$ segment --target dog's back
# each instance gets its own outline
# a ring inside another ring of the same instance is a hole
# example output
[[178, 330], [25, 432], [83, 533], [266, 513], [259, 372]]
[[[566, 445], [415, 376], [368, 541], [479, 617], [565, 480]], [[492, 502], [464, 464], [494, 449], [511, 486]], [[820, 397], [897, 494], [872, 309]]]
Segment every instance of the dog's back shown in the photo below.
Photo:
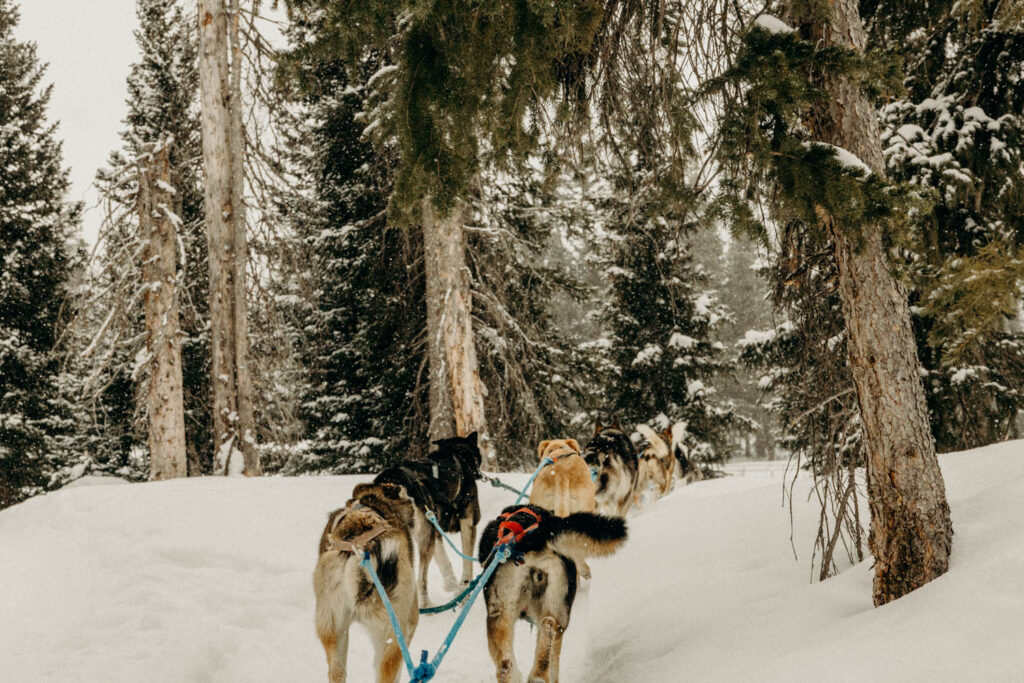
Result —
[[530, 504], [538, 505], [554, 512], [558, 517], [565, 517], [574, 512], [595, 512], [595, 487], [589, 468], [580, 453], [579, 444], [573, 439], [542, 441], [538, 447], [538, 454], [541, 460], [551, 458], [554, 462], [545, 466], [540, 472], [534, 482], [530, 498]]

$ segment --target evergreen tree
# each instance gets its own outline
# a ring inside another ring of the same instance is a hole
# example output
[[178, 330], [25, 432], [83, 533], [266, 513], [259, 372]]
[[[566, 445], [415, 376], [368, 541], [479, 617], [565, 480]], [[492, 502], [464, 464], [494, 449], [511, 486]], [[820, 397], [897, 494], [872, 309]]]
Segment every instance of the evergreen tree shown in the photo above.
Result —
[[[648, 422], [659, 431], [679, 421], [686, 423], [686, 442], [692, 454], [705, 463], [727, 458], [726, 439], [735, 417], [732, 407], [717, 401], [711, 380], [730, 368], [721, 343], [713, 340], [713, 333], [729, 315], [708, 288], [708, 279], [701, 266], [693, 262], [689, 243], [695, 226], [630, 191], [628, 200], [613, 200], [609, 218], [608, 261], [609, 301], [606, 316], [611, 333], [609, 355], [615, 373], [609, 378], [609, 412], [624, 423]], [[638, 179], [647, 171], [638, 168], [631, 176]]]
[[45, 120], [51, 89], [41, 86], [45, 68], [38, 60], [34, 44], [18, 42], [13, 35], [19, 13], [11, 0], [0, 0], [0, 165], [3, 169], [0, 197], [0, 509], [41, 491], [68, 454], [60, 447], [70, 431], [70, 414], [60, 392], [60, 361], [54, 350], [61, 328], [60, 313], [77, 255], [70, 241], [78, 220], [79, 206], [66, 204], [63, 199], [69, 183], [54, 125]]
[[1009, 15], [1011, 3], [948, 0], [929, 3], [925, 12], [917, 3], [879, 0], [863, 3], [877, 46], [901, 58], [907, 66], [903, 96], [883, 105], [881, 115], [888, 172], [893, 178], [930, 191], [928, 203], [915, 216], [912, 235], [904, 248], [920, 354], [924, 363], [933, 430], [940, 450], [960, 450], [1018, 436], [1016, 416], [1024, 404], [1024, 337], [1007, 324], [1018, 312], [1024, 263], [1018, 253], [1024, 238], [1024, 58], [1024, 34]]

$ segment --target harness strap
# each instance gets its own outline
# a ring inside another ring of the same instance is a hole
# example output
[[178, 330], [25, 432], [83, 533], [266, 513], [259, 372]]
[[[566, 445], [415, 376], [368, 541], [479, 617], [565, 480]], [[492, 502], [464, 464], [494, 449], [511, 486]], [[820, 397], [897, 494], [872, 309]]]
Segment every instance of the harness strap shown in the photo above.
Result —
[[[499, 516], [504, 520], [499, 524], [498, 531], [498, 543], [505, 544], [520, 541], [526, 534], [538, 528], [539, 524], [541, 520], [540, 515], [530, 508], [524, 507], [513, 512], [507, 513], [503, 513]], [[535, 521], [532, 525], [524, 528], [521, 524], [510, 518], [521, 513], [526, 513], [534, 517]]]
[[362, 552], [365, 545], [390, 529], [390, 526], [381, 521], [368, 530], [353, 539], [337, 541], [332, 539], [328, 548], [330, 551], [337, 551], [345, 553], [358, 553]]
[[544, 452], [543, 457], [548, 458], [554, 461], [558, 461], [562, 458], [573, 455], [581, 455], [579, 451], [564, 443], [555, 447], [549, 446]]

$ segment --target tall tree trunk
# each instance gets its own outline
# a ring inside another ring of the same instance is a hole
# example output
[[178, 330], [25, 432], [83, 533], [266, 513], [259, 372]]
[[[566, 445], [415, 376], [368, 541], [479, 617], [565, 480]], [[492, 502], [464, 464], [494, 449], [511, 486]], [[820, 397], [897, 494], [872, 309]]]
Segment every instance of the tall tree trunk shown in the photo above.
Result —
[[199, 34], [199, 67], [204, 178], [209, 260], [210, 290], [211, 362], [215, 455], [216, 469], [225, 474], [239, 463], [232, 464], [232, 454], [239, 447], [234, 328], [234, 243], [232, 223], [234, 213], [229, 101], [228, 26], [224, 0], [198, 0]]
[[[437, 216], [432, 203], [429, 197], [423, 201], [422, 215], [428, 304], [428, 330], [431, 355], [431, 410], [435, 408], [434, 380], [440, 373], [447, 381], [456, 433], [462, 437], [476, 431], [479, 436], [482, 453], [490, 465], [494, 465], [494, 455], [487, 429], [484, 407], [485, 388], [479, 376], [472, 323], [470, 278], [465, 259], [466, 248], [463, 230], [465, 206], [459, 206], [447, 216]], [[437, 394], [438, 408], [444, 410], [443, 399]], [[434, 429], [434, 417], [432, 413], [430, 428]], [[438, 420], [446, 419], [442, 413]]]
[[245, 176], [245, 137], [242, 114], [243, 108], [241, 81], [243, 66], [239, 26], [240, 19], [239, 0], [229, 0], [231, 17], [229, 39], [231, 51], [231, 66], [229, 87], [231, 167], [233, 211], [231, 217], [234, 256], [233, 267], [233, 327], [238, 417], [237, 430], [239, 444], [244, 460], [244, 475], [249, 476], [260, 476], [261, 467], [256, 446], [253, 403], [253, 386], [248, 361], [248, 344], [247, 269], [248, 258], [246, 210], [244, 200]]
[[149, 437], [151, 479], [158, 480], [187, 476], [187, 465], [184, 418], [183, 385], [178, 300], [176, 281], [176, 249], [174, 200], [170, 184], [170, 166], [166, 144], [160, 142], [140, 164], [138, 201], [140, 228], [144, 242], [142, 266], [142, 278], [146, 287], [145, 310], [147, 345], [151, 366], [148, 395]]
[[447, 364], [445, 346], [440, 333], [441, 311], [444, 296], [442, 292], [437, 258], [425, 258], [425, 271], [428, 341], [429, 373], [429, 419], [428, 436], [431, 441], [449, 437], [456, 433], [455, 420], [452, 406], [451, 393], [446, 371]]
[[[867, 456], [868, 492], [872, 517], [869, 544], [876, 560], [873, 596], [876, 606], [895, 600], [947, 571], [952, 539], [952, 525], [929, 423], [906, 291], [891, 274], [879, 227], [865, 229], [862, 242], [858, 244], [829, 215], [821, 215], [834, 241], [840, 293], [849, 339], [849, 357], [858, 396]], [[830, 100], [809, 122], [816, 139], [847, 149], [865, 162], [879, 176], [885, 173], [876, 112], [854, 80], [836, 73], [822, 77]], [[863, 52], [867, 38], [855, 0], [831, 0], [817, 9], [832, 17], [813, 16], [802, 19], [811, 31], [811, 39]]]

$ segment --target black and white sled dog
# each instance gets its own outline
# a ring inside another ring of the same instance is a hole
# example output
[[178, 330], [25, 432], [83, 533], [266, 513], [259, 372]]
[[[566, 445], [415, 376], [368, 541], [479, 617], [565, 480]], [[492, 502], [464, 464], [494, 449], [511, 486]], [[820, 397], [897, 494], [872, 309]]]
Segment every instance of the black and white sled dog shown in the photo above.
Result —
[[[419, 558], [419, 584], [420, 602], [422, 606], [430, 605], [427, 589], [427, 577], [430, 560], [434, 559], [442, 573], [447, 591], [455, 591], [458, 586], [450, 561], [437, 531], [426, 518], [427, 511], [433, 511], [441, 528], [449, 533], [460, 532], [463, 554], [471, 557], [476, 538], [476, 526], [480, 520], [480, 511], [476, 481], [480, 475], [481, 458], [476, 431], [468, 436], [443, 439], [434, 442], [438, 448], [424, 459], [408, 460], [395, 467], [386, 469], [375, 477], [374, 482], [400, 485], [408, 492], [415, 504], [413, 535]], [[468, 584], [473, 577], [473, 562], [463, 559], [462, 584]]]
[[631, 440], [616, 423], [606, 428], [597, 422], [594, 435], [584, 449], [584, 458], [596, 476], [596, 495], [597, 511], [602, 514], [625, 517], [633, 501], [639, 470], [637, 453]]
[[563, 634], [567, 629], [577, 589], [577, 564], [589, 557], [608, 555], [616, 551], [627, 538], [626, 524], [622, 518], [579, 511], [560, 518], [539, 505], [510, 506], [484, 528], [478, 554], [484, 562], [495, 560], [489, 556], [496, 545], [508, 539], [510, 534], [520, 538], [514, 546], [515, 556], [498, 567], [484, 588], [487, 617], [488, 645], [499, 683], [521, 683], [522, 677], [515, 660], [513, 646], [516, 621], [522, 617], [538, 627], [535, 660], [529, 678], [530, 683], [557, 683]]
[[373, 567], [389, 597], [406, 638], [411, 640], [419, 620], [410, 532], [414, 514], [413, 502], [401, 487], [390, 484], [358, 484], [346, 506], [331, 513], [320, 540], [318, 560], [313, 577], [316, 601], [315, 622], [317, 632], [326, 653], [329, 683], [344, 683], [347, 671], [348, 635], [352, 622], [359, 622], [366, 628], [373, 642], [378, 683], [394, 683], [403, 667], [403, 656], [394, 636], [389, 616], [367, 572], [360, 564], [364, 552], [368, 552]]

